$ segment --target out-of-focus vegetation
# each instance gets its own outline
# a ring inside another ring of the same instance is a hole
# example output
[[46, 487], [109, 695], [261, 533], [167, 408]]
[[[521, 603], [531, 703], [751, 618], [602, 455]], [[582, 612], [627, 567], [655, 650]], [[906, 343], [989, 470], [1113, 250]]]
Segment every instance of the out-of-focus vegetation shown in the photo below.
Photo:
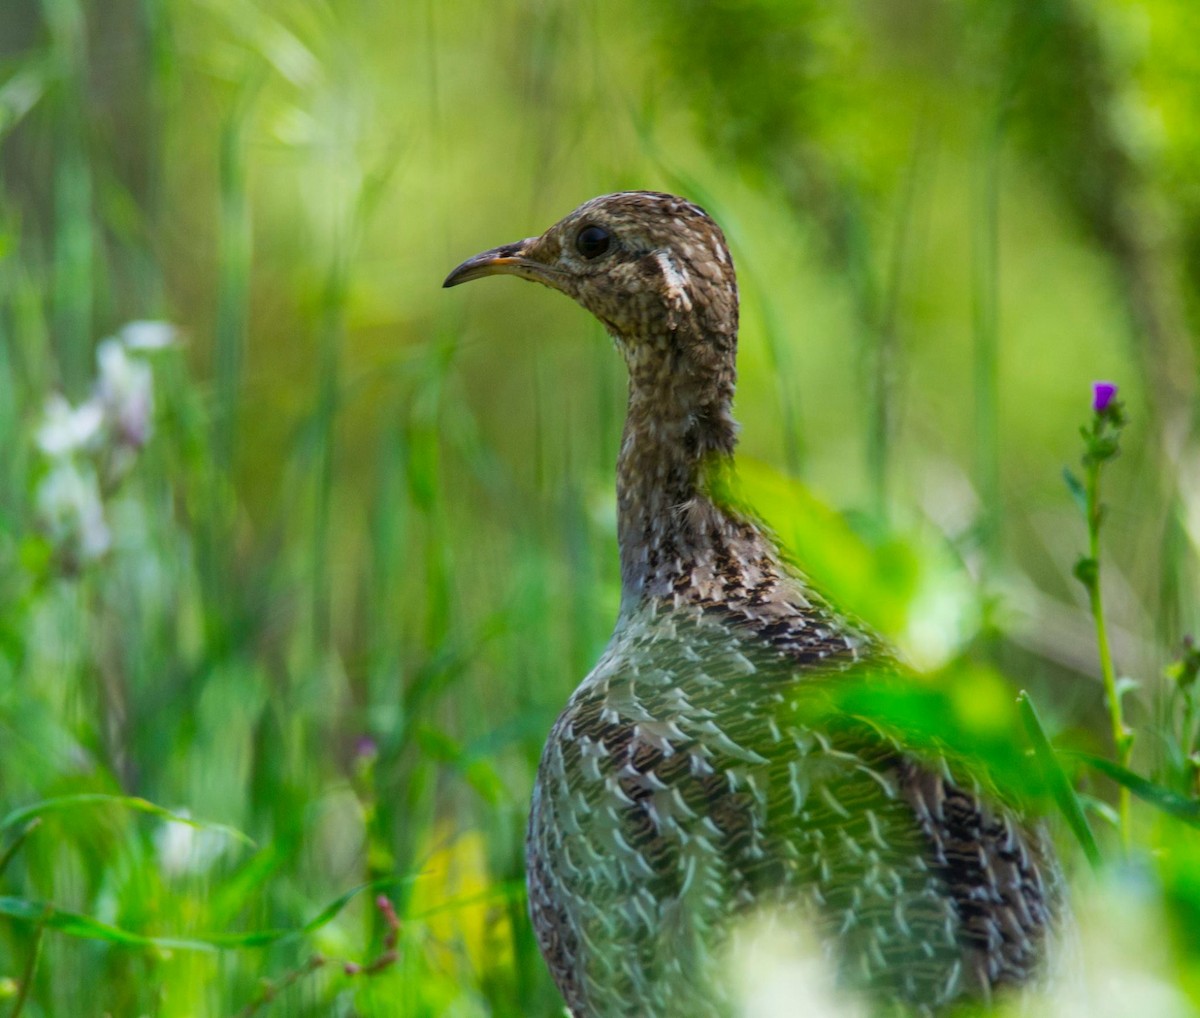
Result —
[[0, 1005], [21, 1015], [558, 1014], [523, 911], [521, 838], [537, 752], [557, 709], [603, 647], [618, 602], [611, 475], [622, 416], [623, 372], [598, 326], [560, 296], [507, 281], [444, 293], [439, 281], [465, 255], [539, 231], [591, 195], [631, 187], [683, 191], [726, 226], [743, 285], [740, 415], [749, 484], [782, 534], [936, 677], [945, 724], [983, 733], [1025, 687], [1056, 747], [1097, 756], [1124, 783], [1104, 696], [1087, 588], [1072, 575], [1089, 535], [1061, 469], [1078, 461], [1095, 378], [1117, 380], [1130, 422], [1104, 475], [1100, 584], [1136, 776], [1126, 853], [1116, 827], [1117, 785], [1078, 756], [1048, 757], [1076, 789], [1102, 856], [1097, 876], [1069, 834], [1063, 840], [1092, 974], [1053, 1013], [1189, 1015], [1200, 1000], [1200, 849], [1197, 840], [1196, 632], [1200, 485], [1194, 369], [1200, 322], [1200, 9], [1193, 0], [861, 0], [461, 3], [7, 0], [0, 18]]

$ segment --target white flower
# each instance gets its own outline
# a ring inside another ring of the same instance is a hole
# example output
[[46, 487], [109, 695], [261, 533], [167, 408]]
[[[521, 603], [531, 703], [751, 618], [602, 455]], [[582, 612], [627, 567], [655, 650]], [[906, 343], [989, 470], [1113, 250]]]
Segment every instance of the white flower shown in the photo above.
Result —
[[105, 516], [95, 471], [87, 466], [81, 467], [73, 459], [59, 459], [39, 484], [36, 495], [37, 512], [55, 546], [68, 549], [83, 562], [95, 560], [107, 552], [113, 542]]
[[152, 320], [140, 320], [127, 323], [119, 331], [119, 338], [127, 349], [140, 351], [161, 349], [173, 345], [178, 337], [178, 331], [175, 326], [167, 322]]
[[186, 809], [177, 812], [183, 820], [166, 820], [154, 835], [159, 862], [164, 872], [170, 876], [180, 876], [208, 871], [224, 854], [228, 846], [228, 837], [218, 831], [198, 826], [183, 821], [191, 817]]
[[44, 412], [43, 424], [38, 430], [36, 440], [40, 449], [49, 456], [65, 456], [91, 445], [97, 437], [103, 420], [103, 409], [96, 400], [90, 399], [75, 409], [61, 394], [54, 394], [47, 401]]
[[748, 919], [736, 929], [727, 946], [726, 970], [739, 1018], [781, 1018], [798, 1015], [820, 1016], [824, 1018], [864, 1018], [866, 1012], [860, 1001], [836, 988], [836, 966], [822, 948], [816, 934], [793, 913], [765, 911]]
[[119, 443], [135, 447], [143, 446], [150, 435], [153, 412], [153, 381], [151, 369], [147, 364], [129, 357], [124, 344], [116, 339], [110, 338], [101, 342], [97, 351], [99, 371], [96, 387], [96, 396], [103, 407], [105, 419]]
[[1152, 1015], [1156, 1018], [1196, 1018], [1197, 1012], [1179, 979], [1180, 969], [1164, 895], [1153, 874], [1139, 868], [1145, 861], [1099, 874], [1099, 878], [1080, 883], [1084, 893], [1073, 895], [1077, 913], [1049, 943], [1049, 983], [1003, 1011], [1000, 1018], [1023, 1018], [1052, 1015], [1056, 1018], [1126, 1018], [1131, 1015]]

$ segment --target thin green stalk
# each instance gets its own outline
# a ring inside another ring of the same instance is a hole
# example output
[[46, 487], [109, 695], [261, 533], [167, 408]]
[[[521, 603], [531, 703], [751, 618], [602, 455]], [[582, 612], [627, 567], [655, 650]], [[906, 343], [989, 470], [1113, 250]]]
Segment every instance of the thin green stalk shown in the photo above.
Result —
[[35, 925], [34, 937], [29, 956], [22, 974], [18, 994], [10, 1018], [19, 1018], [30, 993], [33, 980], [40, 957], [45, 925], [40, 922]]
[[889, 516], [891, 462], [895, 457], [893, 435], [897, 421], [896, 393], [898, 369], [901, 356], [899, 326], [900, 308], [907, 258], [911, 246], [914, 214], [927, 143], [926, 132], [919, 130], [914, 139], [898, 202], [895, 230], [877, 323], [869, 330], [869, 373], [871, 410], [868, 421], [868, 471], [876, 517], [884, 522]]
[[[1068, 471], [1064, 473], [1069, 487], [1084, 513], [1088, 532], [1088, 553], [1077, 561], [1073, 574], [1087, 589], [1090, 608], [1096, 631], [1101, 670], [1115, 749], [1120, 766], [1127, 770], [1132, 750], [1133, 734], [1124, 723], [1121, 700], [1107, 630], [1101, 590], [1099, 537], [1104, 518], [1104, 508], [1100, 499], [1100, 476], [1105, 464], [1119, 454], [1120, 433], [1126, 421], [1121, 401], [1115, 399], [1116, 385], [1098, 381], [1094, 386], [1093, 413], [1090, 425], [1080, 429], [1086, 447], [1082, 459], [1086, 474], [1083, 484]], [[1131, 801], [1129, 789], [1122, 784], [1119, 794], [1119, 823], [1122, 845], [1127, 853], [1131, 844], [1130, 807]]]
[[998, 564], [1001, 530], [999, 392], [998, 373], [999, 347], [998, 300], [999, 278], [999, 210], [1000, 168], [1004, 131], [1004, 117], [999, 113], [984, 153], [978, 196], [979, 209], [975, 221], [973, 264], [973, 312], [976, 475], [981, 507], [978, 530], [986, 576], [990, 578]]
[[62, 383], [72, 398], [84, 394], [89, 380], [92, 351], [92, 323], [96, 289], [94, 257], [96, 244], [92, 166], [88, 150], [88, 128], [85, 99], [89, 72], [86, 48], [86, 27], [82, 5], [75, 0], [43, 0], [42, 9], [52, 40], [52, 59], [59, 77], [55, 112], [57, 149], [53, 174], [54, 233], [53, 242], [53, 291], [54, 331]]
[[[1132, 750], [1132, 734], [1125, 726], [1103, 606], [1100, 579], [1099, 536], [1103, 514], [1099, 497], [1100, 461], [1089, 464], [1087, 479], [1087, 490], [1089, 557], [1093, 567], [1085, 585], [1088, 589], [1089, 603], [1096, 631], [1101, 670], [1115, 748], [1120, 766], [1128, 768]], [[1131, 799], [1129, 788], [1122, 786], [1119, 792], [1120, 833], [1123, 849], [1128, 852], [1131, 845], [1130, 811]]]
[[312, 422], [315, 465], [314, 513], [311, 540], [311, 644], [314, 660], [323, 657], [331, 647], [333, 606], [331, 546], [333, 500], [337, 469], [337, 431], [342, 399], [343, 350], [352, 271], [363, 233], [397, 163], [401, 141], [395, 141], [376, 168], [364, 174], [356, 164], [344, 177], [345, 207], [338, 211], [332, 236], [316, 334], [319, 371]]
[[222, 470], [231, 470], [237, 441], [237, 410], [249, 313], [249, 293], [253, 239], [247, 187], [246, 132], [262, 79], [257, 77], [242, 89], [233, 108], [221, 125], [219, 160], [219, 258], [216, 320], [213, 359], [215, 406], [213, 418], [214, 432], [214, 455]]
[[345, 334], [345, 318], [349, 273], [349, 257], [341, 236], [335, 238], [323, 296], [321, 316], [317, 334], [319, 373], [316, 383], [316, 404], [314, 409], [315, 497], [311, 552], [311, 575], [312, 647], [315, 660], [323, 657], [329, 650], [332, 638], [332, 573], [330, 543], [333, 491], [336, 469], [336, 431], [341, 399], [342, 348]]
[[17, 852], [29, 836], [41, 825], [42, 821], [40, 817], [35, 817], [27, 823], [8, 847], [0, 856], [0, 874], [2, 874]]

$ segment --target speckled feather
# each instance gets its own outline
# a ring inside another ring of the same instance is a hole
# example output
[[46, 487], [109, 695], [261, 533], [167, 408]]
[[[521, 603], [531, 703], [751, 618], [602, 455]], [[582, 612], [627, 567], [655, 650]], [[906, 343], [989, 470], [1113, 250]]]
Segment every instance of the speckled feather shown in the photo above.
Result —
[[706, 479], [733, 454], [738, 300], [733, 264], [720, 228], [698, 206], [672, 195], [632, 191], [589, 200], [541, 236], [482, 253], [453, 271], [446, 285], [501, 272], [541, 282], [573, 297], [606, 325], [629, 367], [629, 406], [618, 462], [617, 493], [622, 602], [614, 633], [601, 660], [573, 694], [549, 736], [538, 773], [526, 843], [530, 913], [542, 952], [573, 1015], [724, 1015], [732, 1008], [717, 960], [736, 923], [759, 910], [794, 916], [818, 930], [842, 986], [867, 993], [877, 1006], [930, 1014], [961, 998], [988, 999], [997, 988], [1024, 984], [1040, 970], [1059, 897], [1057, 865], [1042, 835], [946, 771], [919, 762], [865, 721], [847, 718], [806, 725], [793, 707], [821, 681], [858, 670], [890, 671], [890, 654], [871, 633], [833, 609], [787, 564], [766, 531], [713, 500]]

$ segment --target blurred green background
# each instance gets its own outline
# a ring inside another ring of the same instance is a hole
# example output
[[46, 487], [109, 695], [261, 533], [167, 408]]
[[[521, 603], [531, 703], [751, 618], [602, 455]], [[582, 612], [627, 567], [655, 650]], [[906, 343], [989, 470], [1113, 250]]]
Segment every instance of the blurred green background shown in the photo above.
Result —
[[[806, 532], [832, 585], [853, 548], [867, 613], [925, 667], [965, 661], [1033, 690], [1047, 724], [1074, 746], [1111, 753], [1086, 594], [1070, 573], [1087, 535], [1060, 472], [1078, 461], [1093, 379], [1116, 380], [1132, 421], [1105, 481], [1104, 589], [1119, 671], [1142, 681], [1127, 701], [1138, 770], [1190, 797], [1195, 773], [1178, 690], [1160, 677], [1197, 621], [1200, 456], [1194, 406], [1200, 270], [1200, 8], [1191, 0], [665, 0], [395, 3], [262, 0], [5, 0], [0, 20], [0, 1006], [24, 1015], [548, 1015], [560, 1012], [524, 916], [521, 840], [534, 767], [548, 725], [608, 639], [618, 597], [612, 474], [623, 413], [624, 371], [599, 325], [559, 295], [507, 280], [442, 291], [448, 269], [476, 251], [539, 232], [589, 196], [629, 188], [677, 191], [703, 204], [726, 230], [741, 279], [743, 314], [738, 402], [746, 458], [785, 533], [790, 490], [833, 529]], [[1146, 889], [1120, 908], [1169, 909], [1156, 984], [1182, 1015], [1198, 982], [1193, 830], [1140, 806], [1135, 827]], [[76, 408], [111, 396], [113, 364], [154, 395], [149, 437], [108, 423], [64, 453], [47, 451], [47, 399], [59, 392]], [[1109, 784], [1078, 775], [1103, 846], [1117, 857]], [[140, 349], [126, 322], [168, 321], [178, 332], [163, 349]], [[97, 363], [97, 343], [114, 334], [125, 359]], [[1093, 877], [1081, 913], [1107, 898]], [[398, 930], [374, 898], [396, 902]]]

